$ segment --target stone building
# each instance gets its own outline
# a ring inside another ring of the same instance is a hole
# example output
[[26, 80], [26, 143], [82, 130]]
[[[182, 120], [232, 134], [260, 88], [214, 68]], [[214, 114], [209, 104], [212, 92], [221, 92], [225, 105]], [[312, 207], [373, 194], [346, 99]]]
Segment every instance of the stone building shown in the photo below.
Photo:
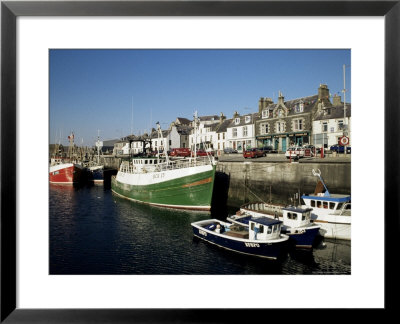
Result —
[[327, 85], [321, 84], [318, 90], [318, 94], [291, 100], [285, 102], [283, 94], [279, 92], [278, 102], [274, 103], [271, 98], [259, 98], [259, 112], [260, 118], [255, 121], [255, 136], [259, 147], [263, 146], [272, 145], [274, 149], [281, 151], [285, 151], [289, 146], [294, 145], [302, 146], [311, 143], [313, 120], [318, 110], [318, 107], [333, 107], [329, 99], [330, 94]]

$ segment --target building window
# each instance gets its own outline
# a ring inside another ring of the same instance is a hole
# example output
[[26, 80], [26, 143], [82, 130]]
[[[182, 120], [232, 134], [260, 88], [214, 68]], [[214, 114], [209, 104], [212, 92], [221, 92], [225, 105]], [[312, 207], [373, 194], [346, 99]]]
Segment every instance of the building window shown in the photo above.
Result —
[[218, 132], [218, 140], [220, 140], [220, 134]]
[[266, 124], [261, 124], [260, 127], [260, 132], [261, 134], [265, 134], [269, 133], [269, 124], [265, 123]]
[[268, 110], [263, 110], [262, 112], [262, 116], [263, 120], [264, 118], [268, 118], [269, 117], [269, 113]]
[[304, 111], [304, 103], [305, 102], [301, 101], [300, 102], [296, 104], [295, 109], [296, 113], [299, 113]]
[[240, 122], [240, 118], [235, 118], [235, 123], [237, 126]]
[[322, 127], [322, 132], [328, 132], [328, 123], [327, 122], [323, 122]]
[[338, 130], [340, 131], [344, 130], [344, 124], [343, 120], [338, 120]]
[[251, 121], [251, 117], [249, 116], [245, 116], [245, 123], [249, 123]]
[[243, 137], [249, 136], [248, 135], [248, 133], [247, 126], [244, 126], [243, 129]]
[[285, 130], [285, 123], [283, 122], [277, 122], [276, 125], [276, 131], [277, 133], [284, 132]]
[[303, 120], [301, 119], [295, 119], [294, 122], [294, 129], [295, 131], [299, 131], [303, 130]]
[[225, 133], [223, 133], [223, 140], [225, 140]]
[[237, 128], [233, 128], [232, 131], [232, 137], [237, 137]]

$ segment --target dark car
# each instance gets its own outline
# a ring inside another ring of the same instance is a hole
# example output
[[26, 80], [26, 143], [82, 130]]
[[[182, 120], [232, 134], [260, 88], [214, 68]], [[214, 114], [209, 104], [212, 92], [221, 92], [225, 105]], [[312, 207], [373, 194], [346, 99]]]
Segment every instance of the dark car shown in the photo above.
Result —
[[228, 147], [229, 148], [224, 148], [224, 153], [227, 154], [234, 153], [238, 153], [238, 151], [232, 148]]
[[250, 148], [252, 149], [248, 149], [243, 152], [243, 157], [246, 158], [254, 158], [266, 156], [264, 155], [266, 154], [259, 149], [257, 148]]
[[269, 153], [277, 153], [277, 150], [274, 149], [272, 145], [267, 146], [261, 147], [258, 149], [260, 150], [266, 154]]
[[[342, 145], [335, 144], [330, 147], [330, 151], [339, 153], [343, 153], [345, 152], [344, 150], [345, 146], [340, 146]], [[351, 154], [351, 148], [350, 146], [346, 146], [346, 152], [347, 154]]]

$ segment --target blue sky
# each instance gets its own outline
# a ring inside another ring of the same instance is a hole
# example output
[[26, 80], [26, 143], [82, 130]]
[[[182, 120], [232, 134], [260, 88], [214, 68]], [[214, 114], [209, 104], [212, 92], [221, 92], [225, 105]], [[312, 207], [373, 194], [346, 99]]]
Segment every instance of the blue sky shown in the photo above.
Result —
[[218, 115], [222, 112], [230, 119], [236, 110], [241, 114], [257, 112], [259, 97], [272, 97], [276, 103], [278, 91], [282, 92], [286, 100], [317, 94], [317, 89], [321, 83], [327, 84], [332, 95], [343, 91], [343, 65], [346, 64], [346, 102], [351, 102], [351, 50], [161, 50], [50, 50], [49, 60], [50, 72], [50, 143], [59, 142], [67, 145], [67, 137], [72, 130], [75, 134], [75, 141], [77, 145], [93, 146], [99, 132], [102, 140], [115, 139], [133, 133], [137, 135], [146, 132], [159, 121], [164, 130], [178, 117], [192, 118], [196, 109], [199, 115]]

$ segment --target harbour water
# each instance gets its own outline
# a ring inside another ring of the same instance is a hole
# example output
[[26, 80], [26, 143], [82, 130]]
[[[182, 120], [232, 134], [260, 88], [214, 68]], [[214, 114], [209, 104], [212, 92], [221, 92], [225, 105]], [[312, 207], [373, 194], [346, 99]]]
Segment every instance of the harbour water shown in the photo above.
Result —
[[49, 268], [51, 274], [134, 274], [139, 275], [158, 274], [195, 274], [199, 275], [232, 274], [264, 274], [345, 275], [351, 274], [351, 242], [325, 239], [311, 251], [289, 251], [279, 262], [242, 255], [216, 247], [193, 237], [191, 222], [209, 218], [226, 219], [227, 213], [234, 213], [236, 209], [220, 211], [213, 210], [211, 214], [205, 213], [164, 209], [133, 202], [116, 196], [107, 185], [100, 185], [77, 187], [51, 184], [49, 197], [50, 253]]

